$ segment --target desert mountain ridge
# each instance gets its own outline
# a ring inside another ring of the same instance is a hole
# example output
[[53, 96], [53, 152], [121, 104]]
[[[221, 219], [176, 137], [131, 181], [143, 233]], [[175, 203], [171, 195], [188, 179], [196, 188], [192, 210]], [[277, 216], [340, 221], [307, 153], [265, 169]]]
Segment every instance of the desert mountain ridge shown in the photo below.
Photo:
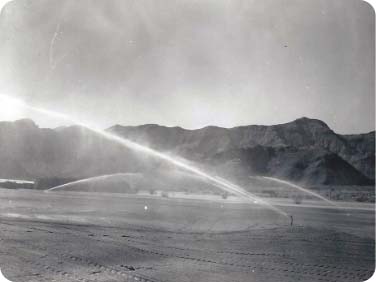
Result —
[[[215, 174], [220, 174], [240, 182], [246, 182], [249, 176], [256, 175], [272, 176], [307, 185], [369, 185], [374, 183], [375, 167], [375, 131], [363, 134], [342, 135], [336, 133], [323, 121], [304, 117], [288, 123], [268, 126], [262, 125], [254, 125], [225, 128], [210, 126], [199, 129], [190, 130], [179, 127], [167, 127], [154, 124], [135, 126], [114, 125], [106, 130], [111, 133], [169, 154], [182, 157]], [[24, 119], [12, 122], [0, 122], [0, 178], [33, 179], [44, 177], [66, 177], [79, 178], [114, 173], [132, 173], [150, 171], [170, 167], [162, 161], [121, 146], [85, 128], [78, 126], [59, 127], [55, 129], [39, 128], [32, 120]]]

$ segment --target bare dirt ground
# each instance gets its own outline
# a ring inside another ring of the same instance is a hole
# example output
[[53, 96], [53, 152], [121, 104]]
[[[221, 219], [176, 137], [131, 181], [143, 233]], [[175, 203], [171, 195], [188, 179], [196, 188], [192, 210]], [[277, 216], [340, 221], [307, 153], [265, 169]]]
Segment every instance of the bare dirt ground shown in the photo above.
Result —
[[283, 205], [281, 209], [294, 216], [294, 226], [290, 226], [289, 220], [257, 205], [193, 200], [153, 198], [119, 195], [65, 192], [17, 191], [0, 189], [0, 266], [5, 276], [12, 281], [193, 281], [213, 282], [232, 281], [363, 281], [372, 275], [375, 266], [374, 211], [358, 209], [341, 210], [330, 208]]

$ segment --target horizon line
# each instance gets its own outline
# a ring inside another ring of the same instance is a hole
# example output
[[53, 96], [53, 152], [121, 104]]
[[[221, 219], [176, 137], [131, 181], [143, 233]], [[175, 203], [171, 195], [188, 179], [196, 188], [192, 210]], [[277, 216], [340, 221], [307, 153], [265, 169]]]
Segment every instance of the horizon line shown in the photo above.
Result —
[[[134, 127], [132, 128], [147, 126], [155, 126], [167, 128], [175, 128], [187, 131], [194, 131], [201, 130], [209, 128], [217, 128], [222, 129], [229, 130], [237, 128], [254, 126], [263, 127], [268, 127], [275, 126], [284, 125], [296, 122], [300, 120], [318, 121], [331, 130], [336, 134], [341, 135], [363, 135], [373, 133], [375, 133], [376, 129], [371, 130], [367, 132], [355, 133], [339, 133], [333, 130], [327, 123], [322, 120], [316, 118], [312, 118], [303, 116], [287, 122], [265, 125], [267, 124], [250, 124], [238, 125], [230, 127], [227, 127], [215, 125], [207, 125], [202, 127], [196, 128], [187, 128], [177, 125], [173, 126], [165, 125], [154, 123], [148, 123], [133, 125], [126, 125], [117, 123], [108, 127], [106, 127], [102, 130], [109, 130], [115, 127]], [[81, 127], [80, 125], [76, 124], [67, 125], [63, 125], [55, 127], [40, 127], [36, 121], [31, 118], [20, 118], [13, 120], [0, 120], [0, 123], [8, 122], [9, 123], [13, 123], [28, 120], [35, 124], [38, 128], [55, 130], [61, 128], [77, 127]]]

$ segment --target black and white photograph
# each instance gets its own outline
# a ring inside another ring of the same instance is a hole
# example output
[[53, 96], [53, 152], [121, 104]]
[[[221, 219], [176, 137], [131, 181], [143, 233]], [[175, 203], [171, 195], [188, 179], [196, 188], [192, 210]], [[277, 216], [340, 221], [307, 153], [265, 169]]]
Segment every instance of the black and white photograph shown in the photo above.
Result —
[[14, 0], [1, 2], [0, 23], [0, 280], [10, 282], [359, 282], [369, 280], [375, 272], [375, 9], [363, 0]]

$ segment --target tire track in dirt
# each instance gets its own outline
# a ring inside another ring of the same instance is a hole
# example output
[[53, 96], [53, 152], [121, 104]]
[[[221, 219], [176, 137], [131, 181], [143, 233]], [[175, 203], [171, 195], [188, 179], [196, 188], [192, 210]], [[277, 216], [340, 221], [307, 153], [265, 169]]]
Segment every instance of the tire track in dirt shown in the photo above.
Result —
[[[300, 275], [312, 277], [313, 275], [319, 281], [328, 281], [332, 282], [341, 280], [340, 281], [344, 281], [344, 279], [351, 281], [355, 281], [353, 279], [359, 278], [361, 279], [367, 277], [373, 273], [367, 270], [366, 272], [359, 270], [357, 272], [353, 272], [343, 271], [337, 270], [335, 266], [324, 266], [303, 264], [286, 262], [279, 262], [264, 260], [264, 261], [249, 265], [245, 264], [240, 264], [237, 262], [222, 262], [211, 259], [188, 256], [167, 254], [162, 251], [153, 251], [146, 249], [138, 247], [132, 247], [137, 249], [143, 253], [147, 253], [164, 257], [168, 257], [181, 259], [195, 262], [199, 264], [204, 263], [202, 262], [217, 265], [236, 267], [249, 269], [249, 272], [256, 269], [270, 271], [277, 271], [285, 274], [285, 276], [289, 276], [288, 274]], [[282, 264], [291, 267], [287, 268], [264, 266], [267, 265], [272, 265], [275, 264]], [[321, 270], [312, 270], [311, 267], [319, 267], [324, 268]], [[302, 271], [302, 267], [308, 267], [308, 269]]]
[[[153, 244], [138, 241], [128, 237], [120, 237], [124, 239], [120, 242], [116, 240], [115, 236], [110, 236], [106, 234], [93, 234], [93, 239], [101, 242], [105, 241], [120, 244], [121, 246], [126, 245], [126, 247], [145, 254], [149, 254], [164, 257], [168, 257], [196, 263], [200, 265], [205, 264], [211, 264], [221, 266], [226, 266], [249, 269], [248, 271], [254, 270], [279, 272], [286, 276], [302, 275], [306, 277], [315, 278], [319, 281], [338, 281], [338, 279], [344, 280], [360, 278], [366, 278], [369, 273], [363, 269], [359, 269], [355, 272], [351, 271], [343, 271], [340, 267], [315, 264], [307, 264], [273, 260], [269, 259], [260, 261], [249, 265], [238, 262], [244, 260], [232, 258], [232, 260], [222, 261], [216, 260], [209, 257], [204, 257], [194, 256], [190, 254], [174, 254], [168, 253], [164, 250], [167, 248], [188, 253], [198, 251], [196, 249], [172, 247], [167, 246], [160, 249], [150, 249]], [[110, 273], [122, 276], [135, 281], [158, 281], [156, 280], [138, 275], [133, 275], [118, 269], [99, 264], [95, 261], [86, 259], [76, 256], [70, 256], [66, 254], [60, 254], [63, 258], [86, 264], [91, 267], [97, 268], [100, 271], [106, 271]], [[206, 252], [246, 256], [259, 257], [267, 257], [278, 256], [282, 258], [284, 256], [272, 253], [248, 253], [233, 251], [216, 251], [199, 249], [202, 252]], [[43, 228], [27, 227], [27, 228], [38, 232], [42, 232], [50, 234], [57, 233], [62, 233]], [[73, 278], [72, 274], [59, 272], [58, 269], [46, 268], [57, 274]], [[125, 244], [124, 241], [139, 244], [146, 244], [149, 248], [144, 248], [137, 246]], [[67, 234], [80, 237], [83, 235], [89, 236], [87, 232], [83, 232], [79, 235], [72, 232], [63, 232]], [[124, 268], [124, 265], [119, 265], [118, 268]], [[280, 267], [281, 264], [288, 267]], [[312, 267], [320, 269], [312, 270]]]

